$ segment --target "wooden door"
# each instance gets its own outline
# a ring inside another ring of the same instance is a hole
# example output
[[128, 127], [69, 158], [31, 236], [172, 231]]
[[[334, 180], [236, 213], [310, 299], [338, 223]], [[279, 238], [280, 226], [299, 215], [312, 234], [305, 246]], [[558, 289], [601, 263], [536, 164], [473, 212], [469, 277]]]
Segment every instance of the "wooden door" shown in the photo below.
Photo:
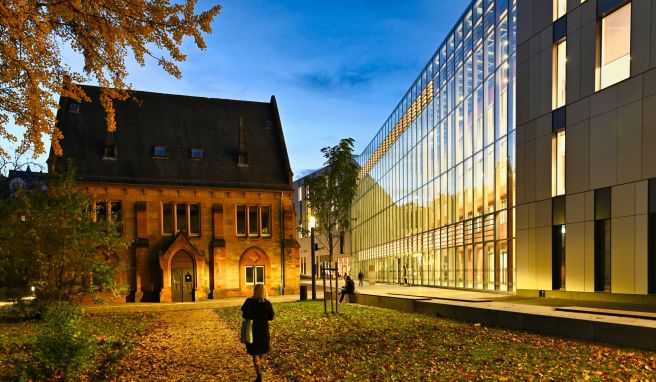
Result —
[[171, 278], [172, 282], [171, 286], [172, 292], [172, 302], [189, 302], [194, 301], [194, 297], [195, 275], [193, 259], [189, 254], [183, 251], [181, 251], [175, 254], [171, 262]]

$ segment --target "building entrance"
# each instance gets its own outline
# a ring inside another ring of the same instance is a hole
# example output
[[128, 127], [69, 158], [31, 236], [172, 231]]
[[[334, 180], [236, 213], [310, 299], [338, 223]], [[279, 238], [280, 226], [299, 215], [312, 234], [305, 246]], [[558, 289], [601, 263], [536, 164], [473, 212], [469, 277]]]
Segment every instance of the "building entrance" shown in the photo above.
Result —
[[186, 251], [179, 251], [174, 256], [171, 262], [172, 297], [172, 302], [189, 302], [194, 301], [194, 284], [195, 276], [193, 259]]

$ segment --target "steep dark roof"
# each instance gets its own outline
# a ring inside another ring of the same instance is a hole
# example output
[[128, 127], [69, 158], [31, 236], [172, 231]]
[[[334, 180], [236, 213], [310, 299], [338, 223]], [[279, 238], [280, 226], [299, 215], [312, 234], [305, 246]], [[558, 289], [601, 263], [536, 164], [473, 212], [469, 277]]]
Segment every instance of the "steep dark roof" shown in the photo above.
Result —
[[[106, 130], [105, 113], [99, 102], [99, 87], [82, 86], [93, 102], [79, 104], [79, 112], [74, 112], [69, 105], [74, 101], [61, 98], [57, 124], [65, 136], [61, 141], [64, 156], [56, 160], [58, 167], [69, 158], [75, 162], [78, 176], [84, 181], [90, 182], [223, 187], [259, 189], [291, 190], [291, 172], [275, 97], [268, 103], [207, 98], [134, 91], [138, 101], [115, 102], [117, 129], [112, 138]], [[240, 117], [243, 121], [248, 161], [248, 166], [238, 166], [240, 138]], [[166, 146], [167, 159], [153, 157], [153, 146]], [[104, 158], [105, 147], [116, 145], [116, 159]], [[203, 148], [204, 159], [191, 159], [191, 148]]]
[[48, 174], [43, 172], [32, 172], [29, 165], [25, 171], [19, 170], [10, 170], [7, 177], [3, 179], [0, 174], [0, 199], [12, 196], [21, 188], [28, 192], [47, 189], [47, 178]]

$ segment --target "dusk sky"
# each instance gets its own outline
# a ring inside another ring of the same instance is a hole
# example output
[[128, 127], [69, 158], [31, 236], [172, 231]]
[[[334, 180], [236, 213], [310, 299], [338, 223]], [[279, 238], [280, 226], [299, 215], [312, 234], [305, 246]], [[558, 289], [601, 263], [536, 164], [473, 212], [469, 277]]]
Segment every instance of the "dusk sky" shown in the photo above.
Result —
[[[129, 81], [136, 90], [268, 102], [272, 94], [277, 98], [290, 160], [296, 178], [323, 165], [321, 147], [336, 145], [341, 138], [351, 137], [356, 140], [355, 154], [359, 154], [373, 137], [470, 2], [466, 0], [393, 1], [389, 0], [353, 1], [329, 1], [292, 0], [278, 1], [252, 0], [222, 0], [223, 9], [213, 24], [213, 34], [206, 37], [207, 51], [201, 52], [190, 41], [182, 48], [189, 58], [180, 65], [184, 76], [180, 81], [166, 74], [151, 61], [143, 68], [131, 64]], [[201, 1], [198, 9], [206, 9], [209, 2]], [[78, 60], [72, 57], [67, 61], [75, 67]]]

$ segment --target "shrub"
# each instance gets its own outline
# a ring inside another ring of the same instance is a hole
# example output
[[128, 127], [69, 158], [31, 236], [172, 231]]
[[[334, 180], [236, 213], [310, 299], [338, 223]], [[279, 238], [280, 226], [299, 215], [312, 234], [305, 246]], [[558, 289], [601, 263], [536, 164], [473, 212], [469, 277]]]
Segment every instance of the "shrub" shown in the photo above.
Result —
[[62, 302], [57, 302], [50, 305], [43, 317], [37, 333], [35, 347], [38, 359], [42, 364], [48, 378], [57, 378], [68, 380], [74, 379], [85, 363], [92, 359], [96, 350], [93, 338], [84, 330], [82, 321], [83, 311], [77, 306]]

